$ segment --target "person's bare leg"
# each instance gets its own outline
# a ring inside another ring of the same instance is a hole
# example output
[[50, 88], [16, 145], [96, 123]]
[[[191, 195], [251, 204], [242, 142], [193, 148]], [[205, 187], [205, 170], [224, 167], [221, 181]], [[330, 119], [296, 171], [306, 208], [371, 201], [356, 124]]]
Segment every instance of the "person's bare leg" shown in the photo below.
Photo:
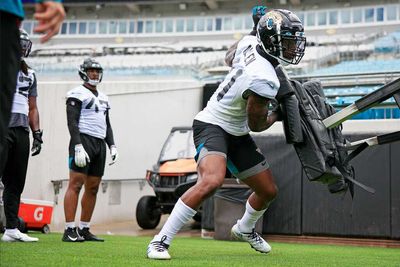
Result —
[[170, 259], [168, 248], [177, 232], [196, 214], [196, 210], [202, 202], [205, 199], [214, 192], [217, 188], [221, 186], [224, 180], [226, 168], [226, 160], [223, 155], [209, 154], [200, 160], [198, 167], [198, 178], [197, 183], [182, 195], [175, 205], [173, 210], [161, 230], [158, 235], [155, 236], [148, 246], [147, 257], [153, 259]]
[[271, 201], [276, 197], [278, 189], [276, 187], [272, 173], [270, 169], [264, 171], [248, 178], [242, 181], [252, 188], [254, 192], [249, 196], [248, 200], [250, 205], [256, 210], [261, 210], [266, 209]]
[[92, 217], [96, 202], [98, 189], [101, 181], [101, 177], [88, 175], [85, 180], [84, 186], [85, 190], [81, 202], [81, 206], [82, 210], [79, 224], [79, 228], [78, 232], [80, 236], [84, 238], [85, 241], [99, 241], [103, 243], [104, 239], [98, 237], [93, 234], [89, 231], [90, 225], [90, 221]]
[[82, 210], [80, 220], [84, 222], [90, 222], [95, 207], [97, 196], [97, 194], [101, 180], [101, 177], [88, 175], [85, 180], [84, 185], [85, 190], [81, 200], [81, 206]]
[[226, 160], [224, 156], [212, 154], [208, 155], [201, 160], [198, 166], [198, 178], [197, 183], [182, 195], [181, 200], [188, 206], [193, 209], [197, 209], [201, 204], [204, 200], [214, 193], [223, 183], [225, 177], [226, 171]]
[[86, 174], [81, 173], [70, 170], [69, 177], [70, 175], [68, 187], [64, 197], [64, 207], [65, 219], [66, 223], [74, 222], [78, 203], [79, 195], [81, 189], [83, 184], [86, 177]]
[[246, 208], [243, 217], [237, 221], [237, 223], [232, 227], [231, 232], [233, 236], [237, 239], [248, 242], [251, 246], [251, 247], [260, 252], [267, 253], [271, 251], [270, 245], [254, 230], [257, 222], [263, 215], [271, 202], [275, 197], [277, 193], [277, 188], [274, 182], [271, 171], [268, 169], [248, 178], [243, 181], [253, 189], [254, 191], [249, 197], [246, 203]]

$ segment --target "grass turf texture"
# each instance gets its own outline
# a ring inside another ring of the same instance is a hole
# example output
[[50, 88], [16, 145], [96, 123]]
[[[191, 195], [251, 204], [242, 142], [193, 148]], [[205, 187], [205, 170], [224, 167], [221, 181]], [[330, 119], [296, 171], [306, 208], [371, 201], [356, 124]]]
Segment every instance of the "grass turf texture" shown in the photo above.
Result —
[[29, 234], [40, 238], [39, 243], [8, 243], [0, 242], [0, 266], [85, 266], [231, 266], [307, 266], [341, 266], [361, 266], [365, 267], [370, 266], [400, 266], [400, 249], [386, 248], [344, 246], [272, 243], [272, 252], [267, 255], [254, 251], [247, 243], [210, 240], [198, 238], [191, 238], [179, 237], [175, 239], [170, 249], [172, 260], [168, 261], [158, 261], [146, 259], [146, 249], [151, 237], [104, 236], [106, 240], [104, 243], [99, 242], [69, 243], [61, 242], [61, 234], [52, 233], [47, 235], [31, 233]]

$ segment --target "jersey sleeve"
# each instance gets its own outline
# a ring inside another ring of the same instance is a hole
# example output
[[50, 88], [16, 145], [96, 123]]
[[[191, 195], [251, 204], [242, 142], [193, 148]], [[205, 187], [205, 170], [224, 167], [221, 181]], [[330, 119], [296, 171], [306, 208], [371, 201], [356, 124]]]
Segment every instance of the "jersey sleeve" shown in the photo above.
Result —
[[83, 102], [85, 98], [85, 94], [81, 91], [83, 90], [78, 90], [80, 89], [79, 87], [74, 89], [73, 89], [68, 92], [67, 95], [67, 99], [69, 98], [73, 98], [81, 101], [82, 102]]
[[38, 93], [37, 95], [37, 81], [35, 73], [32, 70], [32, 79], [33, 81], [31, 87], [29, 89], [29, 96], [37, 97]]
[[271, 63], [256, 52], [256, 49], [254, 49], [254, 60], [250, 64], [246, 65], [245, 70], [249, 78], [248, 89], [252, 91], [258, 95], [270, 99], [274, 99], [277, 94], [278, 90], [280, 86], [275, 70]]
[[274, 82], [258, 77], [254, 77], [254, 79], [252, 79], [248, 89], [260, 96], [266, 98], [270, 99], [274, 99], [278, 91], [279, 87]]

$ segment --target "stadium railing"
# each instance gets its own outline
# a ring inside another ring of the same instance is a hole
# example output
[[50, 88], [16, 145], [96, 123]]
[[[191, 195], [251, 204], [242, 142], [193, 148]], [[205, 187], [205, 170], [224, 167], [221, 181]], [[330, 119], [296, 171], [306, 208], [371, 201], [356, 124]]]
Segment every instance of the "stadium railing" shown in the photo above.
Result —
[[[125, 178], [123, 179], [102, 179], [101, 184], [102, 192], [105, 193], [107, 192], [107, 189], [110, 183], [114, 183], [119, 182], [117, 183], [137, 182], [139, 185], [140, 192], [146, 184], [146, 179], [144, 178]], [[52, 186], [53, 184], [54, 194], [54, 201], [57, 206], [58, 203], [58, 196], [60, 192], [60, 189], [64, 187], [63, 186], [64, 183], [69, 181], [69, 179], [54, 179], [56, 180], [51, 180]]]

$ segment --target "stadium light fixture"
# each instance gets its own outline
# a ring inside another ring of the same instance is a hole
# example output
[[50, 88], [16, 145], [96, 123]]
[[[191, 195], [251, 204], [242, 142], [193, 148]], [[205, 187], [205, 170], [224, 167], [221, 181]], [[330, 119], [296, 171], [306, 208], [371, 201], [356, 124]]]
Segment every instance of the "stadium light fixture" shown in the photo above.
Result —
[[127, 3], [126, 5], [129, 10], [135, 13], [140, 13], [141, 9], [140, 11], [140, 8], [138, 4], [131, 3]]
[[205, 2], [207, 6], [210, 10], [215, 10], [219, 8], [218, 3], [214, 0], [206, 0]]
[[180, 3], [179, 6], [179, 10], [183, 11], [187, 9], [187, 4], [185, 3]]
[[95, 5], [96, 10], [99, 10], [101, 9], [106, 5], [102, 4], [96, 4], [96, 7]]

